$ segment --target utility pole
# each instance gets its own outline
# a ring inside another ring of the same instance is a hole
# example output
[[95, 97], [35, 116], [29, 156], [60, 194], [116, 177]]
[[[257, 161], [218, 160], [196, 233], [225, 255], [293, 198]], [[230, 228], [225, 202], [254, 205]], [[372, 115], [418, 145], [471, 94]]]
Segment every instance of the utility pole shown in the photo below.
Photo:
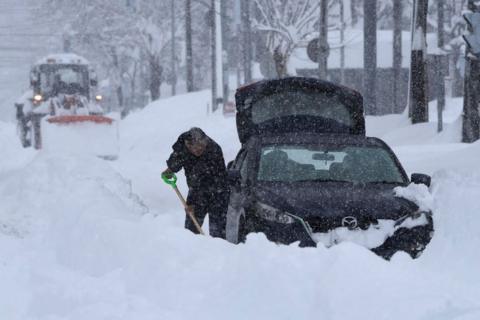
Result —
[[428, 122], [428, 106], [426, 60], [427, 51], [426, 34], [427, 22], [428, 4], [428, 0], [414, 0], [414, 14], [412, 26], [412, 47], [411, 58], [410, 77], [409, 112], [413, 124], [425, 122]]
[[218, 104], [221, 100], [223, 103], [223, 63], [222, 57], [223, 53], [222, 42], [221, 23], [220, 6], [220, 0], [211, 0], [211, 55], [212, 77], [212, 112], [216, 111], [218, 107]]
[[211, 98], [211, 108], [212, 112], [216, 111], [217, 107], [217, 96], [218, 92], [217, 85], [217, 52], [216, 19], [216, 14], [215, 10], [216, 4], [216, 0], [211, 0], [210, 6], [211, 6], [210, 12], [211, 26], [211, 88], [212, 95]]
[[176, 40], [175, 33], [176, 24], [175, 13], [175, 0], [171, 0], [171, 13], [170, 11], [171, 17], [171, 67], [172, 77], [171, 81], [172, 81], [171, 87], [172, 93], [171, 91], [172, 96], [176, 96], [177, 69], [176, 71], [176, 43], [175, 38]]
[[222, 30], [220, 30], [221, 36], [220, 41], [221, 39], [222, 65], [222, 84], [223, 102], [224, 106], [229, 99], [229, 58], [227, 48], [229, 48], [230, 43], [228, 40], [228, 31], [229, 33], [227, 14], [227, 3], [224, 1], [220, 1], [220, 11], [219, 18], [221, 21], [220, 25]]
[[319, 37], [318, 46], [319, 44], [318, 53], [318, 75], [320, 79], [327, 80], [328, 76], [327, 69], [328, 68], [327, 63], [329, 53], [328, 34], [328, 0], [320, 0], [319, 30]]
[[464, 97], [463, 119], [462, 142], [471, 143], [480, 139], [480, 117], [479, 113], [480, 87], [480, 11], [474, 0], [469, 0], [468, 8], [471, 12], [464, 14], [470, 34], [463, 36], [467, 45], [466, 56], [465, 74]]
[[339, 0], [340, 12], [340, 40], [341, 44], [340, 53], [340, 75], [341, 81], [340, 79], [341, 84], [345, 84], [345, 31], [345, 19], [344, 0]]
[[242, 60], [243, 56], [241, 53], [243, 48], [241, 40], [242, 38], [242, 18], [241, 1], [234, 1], [234, 10], [235, 32], [236, 36], [235, 37], [235, 62], [236, 68], [237, 84], [236, 82], [237, 87], [240, 87], [242, 83]]
[[437, 0], [437, 21], [437, 45], [439, 49], [438, 54], [434, 56], [434, 60], [436, 73], [437, 99], [437, 131], [439, 132], [443, 131], [443, 113], [446, 104], [445, 97], [446, 90], [445, 89], [445, 77], [446, 73], [447, 55], [443, 51], [445, 43], [445, 39], [444, 38], [445, 34], [444, 30], [445, 16], [444, 12], [445, 0]]
[[402, 19], [403, 9], [402, 0], [394, 0], [393, 5], [393, 18], [394, 22], [393, 41], [393, 72], [392, 101], [392, 108], [391, 113], [396, 113], [400, 106], [400, 85], [401, 81], [402, 61]]
[[237, 0], [241, 2], [241, 15], [243, 34], [242, 40], [243, 46], [243, 59], [244, 79], [244, 83], [248, 83], [252, 82], [252, 55], [252, 46], [251, 23], [250, 13], [251, 9], [251, 4], [250, 0]]
[[191, 4], [191, 0], [186, 0], [185, 24], [186, 36], [186, 80], [187, 92], [191, 92], [194, 91], [193, 65], [193, 60], [192, 37], [192, 27]]
[[376, 0], [371, 0], [367, 1], [364, 1], [364, 98], [364, 102], [366, 113], [373, 115], [377, 113], [376, 102], [376, 80], [377, 58], [377, 7]]

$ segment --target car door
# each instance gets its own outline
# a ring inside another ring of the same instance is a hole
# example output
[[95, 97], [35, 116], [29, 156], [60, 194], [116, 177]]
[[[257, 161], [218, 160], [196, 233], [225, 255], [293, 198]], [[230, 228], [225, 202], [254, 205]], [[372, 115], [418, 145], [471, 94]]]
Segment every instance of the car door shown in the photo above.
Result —
[[[242, 148], [233, 162], [229, 166], [229, 174], [233, 175], [234, 179], [231, 179], [230, 186], [230, 197], [227, 214], [226, 229], [226, 239], [230, 242], [235, 243], [239, 243], [239, 231], [241, 219], [245, 217], [245, 211], [244, 207], [249, 194], [247, 181], [248, 168], [247, 157], [248, 153], [247, 148]], [[231, 181], [235, 180], [235, 182]]]

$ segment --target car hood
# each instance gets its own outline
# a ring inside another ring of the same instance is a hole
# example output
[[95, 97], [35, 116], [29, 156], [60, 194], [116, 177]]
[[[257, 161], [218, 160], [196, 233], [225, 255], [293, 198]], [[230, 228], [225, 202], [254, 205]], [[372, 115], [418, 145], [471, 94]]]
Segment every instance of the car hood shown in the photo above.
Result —
[[388, 184], [364, 184], [360, 185], [345, 183], [324, 182], [320, 183], [307, 183], [260, 185], [255, 190], [255, 194], [258, 201], [268, 204], [276, 208], [296, 215], [307, 220], [318, 218], [333, 219], [351, 216], [372, 221], [379, 219], [391, 219], [395, 220], [407, 214], [415, 212], [419, 208], [413, 202], [395, 195], [393, 189], [398, 185]]

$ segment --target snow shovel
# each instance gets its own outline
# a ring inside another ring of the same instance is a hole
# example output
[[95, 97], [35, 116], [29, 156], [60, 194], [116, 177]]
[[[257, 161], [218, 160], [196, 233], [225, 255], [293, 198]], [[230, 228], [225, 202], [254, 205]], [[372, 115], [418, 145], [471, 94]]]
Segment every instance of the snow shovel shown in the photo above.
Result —
[[169, 178], [167, 175], [162, 174], [162, 178], [165, 183], [173, 188], [183, 205], [187, 214], [188, 214], [190, 218], [193, 222], [197, 230], [201, 235], [205, 235], [201, 227], [196, 218], [191, 210], [188, 209], [188, 206], [183, 196], [179, 190], [176, 184], [177, 180], [176, 174], [172, 174]]

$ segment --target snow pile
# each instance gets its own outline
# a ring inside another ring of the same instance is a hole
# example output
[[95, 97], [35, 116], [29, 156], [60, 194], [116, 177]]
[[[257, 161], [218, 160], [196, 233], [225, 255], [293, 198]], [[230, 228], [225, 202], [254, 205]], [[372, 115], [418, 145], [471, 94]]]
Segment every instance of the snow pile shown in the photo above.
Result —
[[24, 150], [21, 146], [19, 137], [17, 136], [16, 127], [14, 123], [8, 123], [0, 121], [0, 148], [1, 152], [0, 161], [0, 180], [2, 175], [2, 174], [21, 166], [30, 160], [34, 156], [35, 152], [32, 150]]
[[463, 109], [463, 99], [457, 98], [447, 99], [447, 104], [443, 114], [444, 130], [439, 134], [437, 131], [437, 104], [435, 100], [429, 104], [429, 122], [418, 124], [412, 126], [411, 122], [406, 113], [398, 115], [374, 116], [367, 116], [366, 121], [367, 135], [379, 137], [386, 141], [388, 144], [396, 146], [405, 145], [409, 146], [414, 145], [457, 143], [461, 141], [462, 120], [461, 117]]
[[118, 132], [118, 122], [114, 120], [112, 124], [104, 123], [86, 122], [76, 123], [70, 123], [66, 124], [50, 123], [44, 119], [41, 124], [42, 132], [42, 149], [49, 152], [57, 152], [77, 154], [99, 156], [111, 159], [116, 159], [119, 153]]
[[90, 216], [94, 219], [110, 219], [118, 217], [132, 217], [134, 213], [142, 212], [141, 201], [132, 193], [129, 183], [113, 170], [104, 162], [93, 157], [71, 156], [41, 152], [30, 163], [20, 170], [4, 175], [0, 187], [0, 194], [2, 201], [2, 205], [0, 213], [0, 232], [17, 235], [22, 237], [32, 233], [45, 234], [53, 227], [67, 227], [72, 228], [79, 217]]
[[395, 195], [398, 197], [404, 198], [413, 202], [418, 206], [420, 211], [428, 212], [433, 210], [433, 204], [434, 200], [427, 186], [422, 184], [415, 184], [413, 183], [406, 187], [398, 187], [394, 189]]
[[88, 60], [81, 56], [71, 53], [59, 53], [55, 54], [50, 54], [40, 59], [35, 63], [36, 65], [45, 64], [71, 64], [88, 65], [90, 64]]
[[362, 229], [350, 230], [346, 227], [342, 227], [336, 228], [325, 233], [314, 233], [313, 238], [316, 242], [328, 247], [344, 242], [351, 242], [366, 248], [373, 249], [379, 247], [398, 230], [402, 228], [406, 228], [410, 229], [419, 226], [423, 226], [428, 224], [427, 217], [423, 214], [417, 218], [412, 218], [410, 217], [397, 224], [397, 221], [393, 220], [379, 219], [377, 224], [369, 226], [369, 228], [365, 230]]

